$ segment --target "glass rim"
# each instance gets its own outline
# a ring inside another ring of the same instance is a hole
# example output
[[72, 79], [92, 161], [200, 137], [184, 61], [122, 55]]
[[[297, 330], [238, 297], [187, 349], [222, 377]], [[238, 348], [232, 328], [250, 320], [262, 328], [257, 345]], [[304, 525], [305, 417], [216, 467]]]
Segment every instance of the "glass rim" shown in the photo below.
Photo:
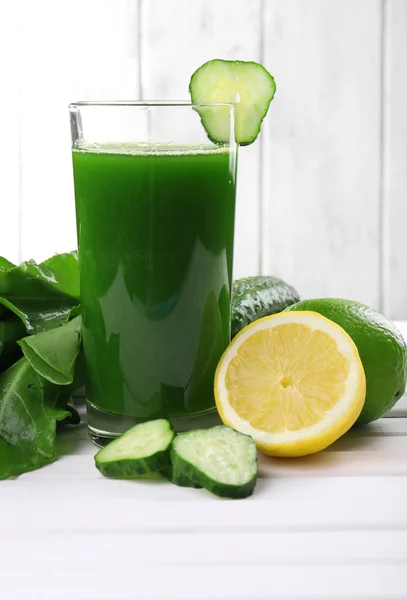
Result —
[[225, 107], [234, 108], [234, 104], [225, 102], [213, 102], [193, 103], [186, 101], [144, 101], [110, 100], [104, 101], [78, 101], [69, 104], [69, 109], [73, 108], [90, 107], [118, 107], [122, 106], [127, 107], [142, 107], [146, 108], [153, 107], [190, 107], [194, 108], [209, 107]]

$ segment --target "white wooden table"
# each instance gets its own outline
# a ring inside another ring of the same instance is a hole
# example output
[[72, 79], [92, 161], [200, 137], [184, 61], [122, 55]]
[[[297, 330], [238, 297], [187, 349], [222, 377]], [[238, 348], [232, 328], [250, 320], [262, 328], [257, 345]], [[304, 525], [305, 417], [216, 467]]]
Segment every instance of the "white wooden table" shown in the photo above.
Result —
[[[85, 426], [64, 432], [59, 439], [59, 460], [52, 465], [14, 480], [0, 483], [0, 598], [6, 600], [34, 599], [155, 600], [346, 600], [407, 600], [407, 399], [403, 398], [388, 417], [366, 427], [352, 431], [324, 452], [304, 459], [260, 459], [260, 478], [253, 497], [242, 501], [219, 500], [203, 490], [177, 488], [167, 482], [112, 481], [103, 478], [94, 467], [93, 458], [96, 449], [88, 440]], [[407, 322], [398, 325], [407, 336]]]

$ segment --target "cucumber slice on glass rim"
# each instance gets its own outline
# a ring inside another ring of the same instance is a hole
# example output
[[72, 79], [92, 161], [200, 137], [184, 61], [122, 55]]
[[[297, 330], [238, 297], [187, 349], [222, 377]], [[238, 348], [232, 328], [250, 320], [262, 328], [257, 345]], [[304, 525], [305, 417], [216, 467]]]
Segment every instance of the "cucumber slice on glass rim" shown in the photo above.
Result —
[[[253, 143], [259, 134], [262, 122], [267, 113], [276, 90], [274, 78], [261, 64], [255, 62], [233, 61], [215, 59], [205, 63], [195, 71], [190, 80], [189, 88], [192, 104], [219, 103], [234, 104], [235, 126], [235, 139], [238, 144], [245, 145]], [[216, 143], [227, 143], [230, 138], [229, 110], [227, 106], [207, 107], [195, 107], [201, 117], [202, 123], [210, 139]]]

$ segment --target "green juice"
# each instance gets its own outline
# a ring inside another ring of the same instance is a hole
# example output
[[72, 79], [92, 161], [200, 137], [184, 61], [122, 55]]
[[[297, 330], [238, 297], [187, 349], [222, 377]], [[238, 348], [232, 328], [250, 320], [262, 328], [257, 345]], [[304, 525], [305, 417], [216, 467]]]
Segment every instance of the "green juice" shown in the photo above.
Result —
[[73, 150], [74, 179], [80, 264], [84, 350], [87, 368], [87, 399], [98, 408], [108, 412], [140, 418], [164, 417], [175, 418], [203, 413], [214, 407], [213, 383], [216, 366], [230, 339], [230, 315], [235, 199], [235, 156], [224, 149], [162, 150], [105, 148], [97, 151]]

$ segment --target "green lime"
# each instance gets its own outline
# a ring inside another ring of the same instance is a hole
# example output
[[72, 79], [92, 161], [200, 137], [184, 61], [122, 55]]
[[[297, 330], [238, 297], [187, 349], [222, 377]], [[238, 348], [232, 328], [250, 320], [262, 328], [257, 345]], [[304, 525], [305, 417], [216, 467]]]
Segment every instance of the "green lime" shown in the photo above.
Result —
[[348, 333], [355, 343], [358, 349], [366, 375], [366, 397], [364, 406], [356, 423], [365, 424], [380, 418], [391, 409], [404, 392], [406, 387], [407, 369], [407, 348], [404, 339], [393, 323], [371, 308], [355, 301], [335, 298], [322, 298], [302, 301], [285, 309], [289, 311], [313, 311], [319, 313], [338, 324]]

